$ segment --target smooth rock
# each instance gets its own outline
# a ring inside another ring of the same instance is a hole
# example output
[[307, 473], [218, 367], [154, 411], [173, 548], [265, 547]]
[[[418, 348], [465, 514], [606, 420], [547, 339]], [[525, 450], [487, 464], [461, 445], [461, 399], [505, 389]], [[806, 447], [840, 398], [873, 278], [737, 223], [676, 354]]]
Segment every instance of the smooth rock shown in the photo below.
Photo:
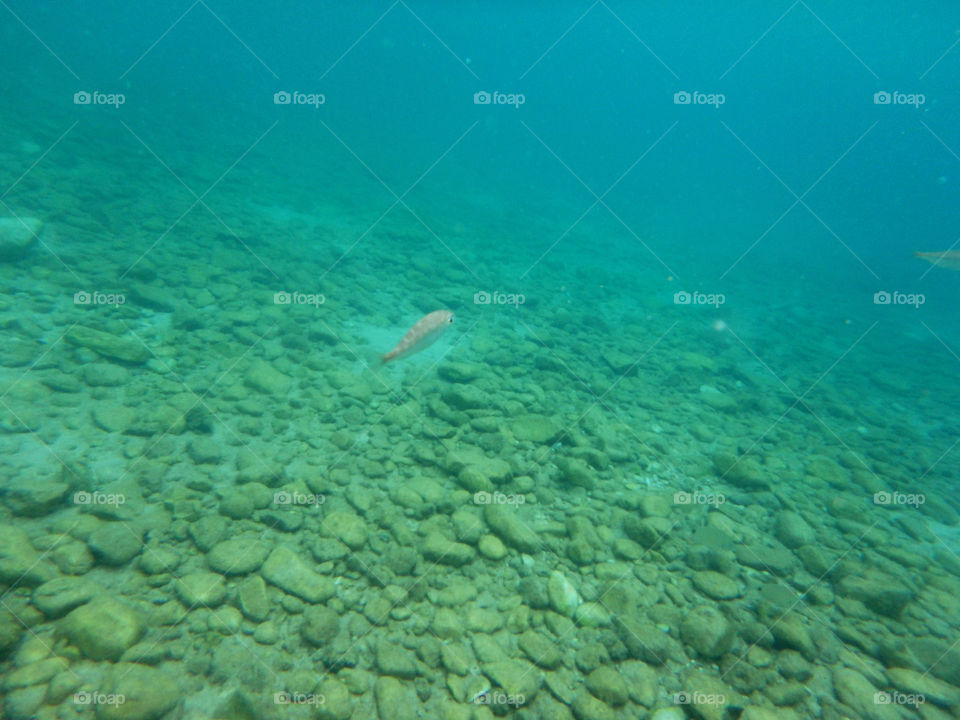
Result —
[[93, 351], [102, 356], [134, 364], [145, 363], [151, 356], [149, 350], [138, 339], [120, 337], [98, 330], [77, 325], [67, 333], [66, 338], [70, 343]]
[[96, 709], [97, 720], [158, 720], [180, 702], [181, 692], [179, 685], [168, 674], [149, 666], [131, 663], [117, 663], [110, 670], [105, 681], [103, 691], [107, 695], [124, 696], [124, 702], [111, 704], [105, 703], [97, 704]]
[[253, 572], [259, 568], [267, 558], [269, 547], [265, 542], [253, 536], [249, 536], [218, 542], [207, 554], [207, 560], [212, 570], [225, 575], [244, 575]]
[[222, 604], [226, 596], [226, 587], [224, 577], [220, 574], [209, 572], [193, 572], [185, 575], [175, 581], [175, 590], [182, 602], [190, 609], [201, 607], [213, 608]]
[[300, 554], [285, 546], [278, 546], [271, 553], [261, 568], [260, 573], [267, 581], [285, 591], [311, 603], [321, 603], [335, 594], [335, 586], [330, 578], [317, 573], [310, 568]]
[[126, 649], [134, 645], [141, 637], [143, 630], [138, 614], [127, 605], [106, 595], [101, 595], [74, 609], [60, 621], [59, 631], [89, 659], [118, 661]]

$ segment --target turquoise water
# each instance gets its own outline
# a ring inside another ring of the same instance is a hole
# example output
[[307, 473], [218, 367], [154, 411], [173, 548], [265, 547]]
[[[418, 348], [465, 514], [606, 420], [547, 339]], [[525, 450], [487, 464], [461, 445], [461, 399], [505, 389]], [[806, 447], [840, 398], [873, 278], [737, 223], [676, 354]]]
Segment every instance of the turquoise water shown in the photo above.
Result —
[[[960, 654], [954, 646], [960, 589], [957, 270], [913, 255], [958, 250], [960, 15], [946, 2], [912, 11], [892, 3], [656, 7], [630, 3], [162, 4], [7, 2], [0, 4], [0, 458], [0, 686], [7, 718], [677, 718], [939, 718], [960, 716]], [[430, 348], [380, 364], [419, 319], [445, 308], [456, 320]]]

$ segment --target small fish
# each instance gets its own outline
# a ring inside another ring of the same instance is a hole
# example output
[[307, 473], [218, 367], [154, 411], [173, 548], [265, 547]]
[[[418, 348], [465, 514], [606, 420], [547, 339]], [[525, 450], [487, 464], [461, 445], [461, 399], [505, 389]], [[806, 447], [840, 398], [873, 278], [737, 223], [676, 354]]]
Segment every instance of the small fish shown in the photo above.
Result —
[[414, 354], [432, 345], [454, 321], [454, 314], [447, 310], [437, 310], [426, 315], [411, 328], [391, 351], [382, 356], [381, 361], [384, 365], [392, 360]]
[[927, 261], [939, 267], [952, 270], [960, 270], [960, 251], [951, 250], [946, 251], [932, 252], [915, 252], [913, 256]]

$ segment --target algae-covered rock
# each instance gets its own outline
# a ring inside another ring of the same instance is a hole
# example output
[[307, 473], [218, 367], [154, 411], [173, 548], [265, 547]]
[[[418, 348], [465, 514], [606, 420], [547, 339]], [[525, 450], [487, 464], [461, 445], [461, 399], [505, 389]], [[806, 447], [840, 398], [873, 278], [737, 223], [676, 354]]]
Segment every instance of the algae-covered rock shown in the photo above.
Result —
[[385, 639], [378, 642], [375, 652], [375, 660], [377, 668], [382, 674], [402, 678], [412, 679], [418, 675], [419, 671], [415, 656], [409, 651], [394, 642]]
[[705, 595], [715, 600], [731, 600], [740, 596], [740, 584], [727, 576], [711, 570], [696, 571], [692, 577], [692, 582], [695, 588]]
[[0, 525], [0, 580], [11, 585], [16, 584], [31, 587], [40, 585], [58, 575], [57, 569], [34, 549], [26, 532], [21, 528], [11, 525]]
[[551, 444], [557, 441], [563, 432], [563, 428], [554, 418], [542, 415], [528, 414], [516, 417], [511, 420], [509, 427], [515, 438], [520, 441], [531, 442], [537, 444]]
[[270, 604], [265, 582], [262, 577], [256, 575], [245, 578], [240, 584], [237, 593], [237, 600], [239, 608], [245, 617], [256, 622], [262, 622], [269, 615]]
[[617, 707], [625, 704], [629, 698], [627, 686], [623, 678], [617, 670], [606, 664], [594, 670], [586, 677], [586, 688], [598, 699], [609, 705]]
[[32, 602], [47, 618], [56, 618], [87, 602], [97, 595], [103, 592], [103, 588], [98, 584], [81, 577], [65, 576], [53, 579], [41, 585], [34, 590], [31, 597]]
[[459, 567], [469, 563], [475, 559], [476, 551], [471, 546], [448, 539], [441, 532], [434, 530], [427, 535], [421, 542], [420, 550], [422, 555], [429, 560], [442, 564]]
[[73, 344], [93, 351], [102, 356], [121, 361], [134, 364], [145, 363], [152, 355], [146, 346], [135, 338], [127, 338], [119, 337], [110, 333], [78, 325], [72, 328], [66, 335], [66, 339]]
[[268, 362], [259, 359], [252, 362], [244, 377], [245, 383], [252, 388], [267, 395], [280, 395], [285, 394], [292, 380], [286, 375], [277, 370]]
[[211, 568], [217, 572], [226, 575], [239, 575], [248, 574], [258, 569], [266, 559], [268, 552], [268, 545], [262, 540], [253, 536], [248, 536], [222, 541], [216, 544], [207, 554], [207, 560]]
[[333, 610], [324, 606], [311, 606], [303, 614], [303, 623], [301, 627], [301, 634], [308, 643], [315, 647], [323, 647], [329, 644], [337, 635], [339, 628], [339, 615]]
[[103, 564], [111, 566], [122, 566], [131, 561], [140, 551], [142, 547], [142, 536], [140, 531], [135, 527], [127, 523], [115, 522], [108, 522], [101, 525], [88, 537], [87, 543], [93, 555]]
[[138, 614], [127, 605], [109, 596], [103, 595], [97, 597], [73, 610], [60, 621], [59, 631], [88, 659], [118, 661], [125, 650], [135, 644], [141, 637], [143, 630]]
[[517, 699], [523, 697], [523, 704], [529, 704], [536, 695], [543, 682], [543, 674], [537, 667], [526, 661], [520, 660], [504, 660], [500, 661], [483, 663], [481, 667], [482, 673], [507, 694]]
[[107, 676], [103, 691], [106, 695], [121, 696], [125, 699], [123, 703], [101, 703], [96, 706], [97, 720], [157, 720], [173, 708], [180, 700], [181, 693], [178, 684], [166, 673], [149, 666], [123, 662], [113, 666]]
[[532, 529], [520, 518], [518, 511], [504, 504], [490, 504], [485, 506], [484, 513], [484, 518], [488, 526], [506, 544], [522, 552], [532, 553], [540, 549], [540, 541]]
[[553, 571], [547, 582], [547, 591], [550, 607], [557, 613], [566, 617], [571, 617], [581, 602], [578, 592], [564, 574], [558, 571]]
[[311, 603], [321, 603], [335, 594], [335, 588], [332, 580], [312, 570], [300, 554], [285, 546], [278, 546], [271, 553], [261, 568], [260, 572], [264, 579], [288, 593], [296, 596]]
[[719, 610], [712, 606], [705, 605], [693, 609], [683, 619], [680, 626], [680, 632], [682, 640], [702, 657], [709, 659], [718, 658], [730, 650], [735, 636], [735, 628]]
[[418, 716], [418, 709], [421, 705], [414, 690], [414, 685], [404, 683], [392, 677], [379, 677], [374, 686], [374, 694], [379, 720], [416, 720]]
[[226, 596], [226, 587], [224, 577], [218, 573], [206, 572], [196, 572], [187, 574], [175, 581], [175, 589], [182, 602], [189, 608], [200, 607], [216, 607], [223, 603]]
[[343, 511], [335, 511], [328, 514], [321, 522], [321, 532], [324, 536], [336, 538], [352, 549], [357, 550], [363, 547], [368, 537], [368, 531], [365, 521], [358, 515]]
[[816, 534], [813, 529], [798, 513], [791, 511], [785, 511], [778, 514], [775, 535], [786, 547], [793, 549], [816, 542]]
[[768, 489], [770, 485], [766, 472], [762, 466], [755, 458], [748, 456], [737, 456], [731, 453], [722, 451], [714, 454], [713, 459], [714, 469], [720, 479], [746, 489]]

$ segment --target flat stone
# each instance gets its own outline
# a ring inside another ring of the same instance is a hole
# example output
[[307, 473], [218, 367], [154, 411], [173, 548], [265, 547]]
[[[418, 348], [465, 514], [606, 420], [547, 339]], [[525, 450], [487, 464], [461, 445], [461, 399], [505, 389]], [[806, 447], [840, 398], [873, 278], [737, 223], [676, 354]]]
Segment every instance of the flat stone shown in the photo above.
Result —
[[267, 618], [270, 610], [270, 603], [265, 582], [259, 575], [246, 577], [239, 585], [237, 593], [239, 608], [245, 617], [256, 622], [261, 622]]
[[590, 672], [586, 678], [586, 687], [596, 698], [611, 706], [617, 707], [625, 704], [629, 698], [628, 687], [619, 672], [608, 665], [604, 665]]
[[705, 595], [716, 600], [733, 600], [741, 595], [740, 584], [727, 576], [714, 571], [707, 570], [695, 572], [692, 577], [693, 586]]
[[525, 704], [529, 704], [536, 695], [543, 682], [543, 674], [537, 667], [526, 661], [520, 660], [506, 660], [501, 661], [482, 663], [481, 672], [506, 693], [517, 698], [523, 696]]
[[680, 633], [682, 640], [702, 657], [708, 659], [718, 658], [730, 650], [735, 636], [735, 628], [718, 609], [709, 605], [704, 605], [693, 609], [683, 619], [680, 626]]
[[35, 477], [32, 482], [8, 488], [4, 494], [4, 502], [14, 514], [23, 517], [41, 517], [54, 511], [64, 505], [64, 500], [69, 493], [70, 487], [68, 483], [56, 477]]
[[31, 598], [33, 605], [49, 618], [57, 618], [85, 603], [105, 590], [96, 583], [81, 577], [65, 576], [51, 580], [36, 588], [33, 592]]
[[135, 421], [136, 411], [130, 407], [116, 403], [99, 403], [92, 408], [92, 416], [95, 424], [106, 432], [116, 432], [123, 433], [127, 431]]
[[267, 395], [284, 395], [289, 387], [292, 379], [275, 369], [270, 363], [258, 359], [251, 364], [244, 377], [245, 383], [252, 388]]
[[415, 657], [412, 653], [395, 643], [387, 640], [382, 640], [376, 645], [375, 658], [377, 669], [383, 674], [401, 678], [410, 679], [416, 677], [419, 673]]
[[517, 440], [539, 444], [551, 444], [559, 440], [563, 430], [562, 426], [550, 416], [527, 414], [514, 418], [510, 422], [510, 429]]
[[432, 531], [424, 538], [421, 545], [421, 552], [426, 559], [442, 564], [459, 567], [472, 562], [476, 556], [476, 551], [468, 545], [450, 540], [438, 531]]
[[98, 330], [79, 325], [74, 327], [66, 334], [66, 339], [73, 344], [93, 351], [102, 356], [130, 363], [145, 363], [151, 356], [150, 352], [140, 341], [134, 338], [123, 338]]
[[97, 720], [158, 720], [180, 702], [181, 692], [179, 684], [167, 674], [155, 668], [145, 665], [122, 662], [113, 666], [108, 673], [102, 691], [108, 695], [124, 697], [124, 703], [98, 704], [96, 712]]
[[226, 588], [224, 577], [220, 574], [208, 572], [195, 572], [183, 576], [175, 581], [175, 589], [182, 602], [189, 608], [203, 607], [212, 608], [222, 604], [226, 596]]
[[58, 575], [56, 568], [48, 561], [41, 557], [31, 544], [29, 537], [23, 529], [12, 525], [0, 525], [0, 580], [11, 585], [16, 584], [32, 587], [42, 584]]
[[336, 591], [332, 580], [310, 569], [300, 554], [285, 546], [278, 546], [271, 553], [261, 568], [260, 572], [264, 579], [288, 593], [296, 596], [311, 603], [320, 603], [332, 597]]
[[130, 373], [125, 367], [107, 362], [95, 362], [84, 365], [82, 371], [84, 382], [91, 387], [116, 387], [124, 384], [128, 382]]
[[128, 291], [132, 304], [145, 307], [162, 312], [175, 312], [176, 306], [173, 300], [173, 292], [168, 288], [161, 287], [154, 285], [149, 285], [142, 283], [135, 283], [130, 285]]
[[452, 382], [463, 383], [471, 382], [479, 378], [485, 370], [483, 365], [458, 362], [442, 362], [438, 367], [437, 371], [439, 376], [445, 380]]
[[207, 553], [207, 560], [212, 570], [225, 575], [244, 575], [255, 571], [263, 564], [268, 554], [269, 546], [261, 540], [252, 536], [232, 539], [218, 543]]
[[484, 510], [484, 519], [492, 531], [507, 545], [525, 553], [533, 553], [540, 549], [541, 545], [540, 540], [531, 528], [521, 518], [517, 510], [504, 504], [487, 504]]
[[121, 566], [126, 564], [140, 553], [142, 545], [142, 538], [139, 534], [139, 530], [127, 523], [117, 522], [109, 522], [101, 525], [87, 538], [87, 543], [91, 551], [98, 561], [108, 566]]

